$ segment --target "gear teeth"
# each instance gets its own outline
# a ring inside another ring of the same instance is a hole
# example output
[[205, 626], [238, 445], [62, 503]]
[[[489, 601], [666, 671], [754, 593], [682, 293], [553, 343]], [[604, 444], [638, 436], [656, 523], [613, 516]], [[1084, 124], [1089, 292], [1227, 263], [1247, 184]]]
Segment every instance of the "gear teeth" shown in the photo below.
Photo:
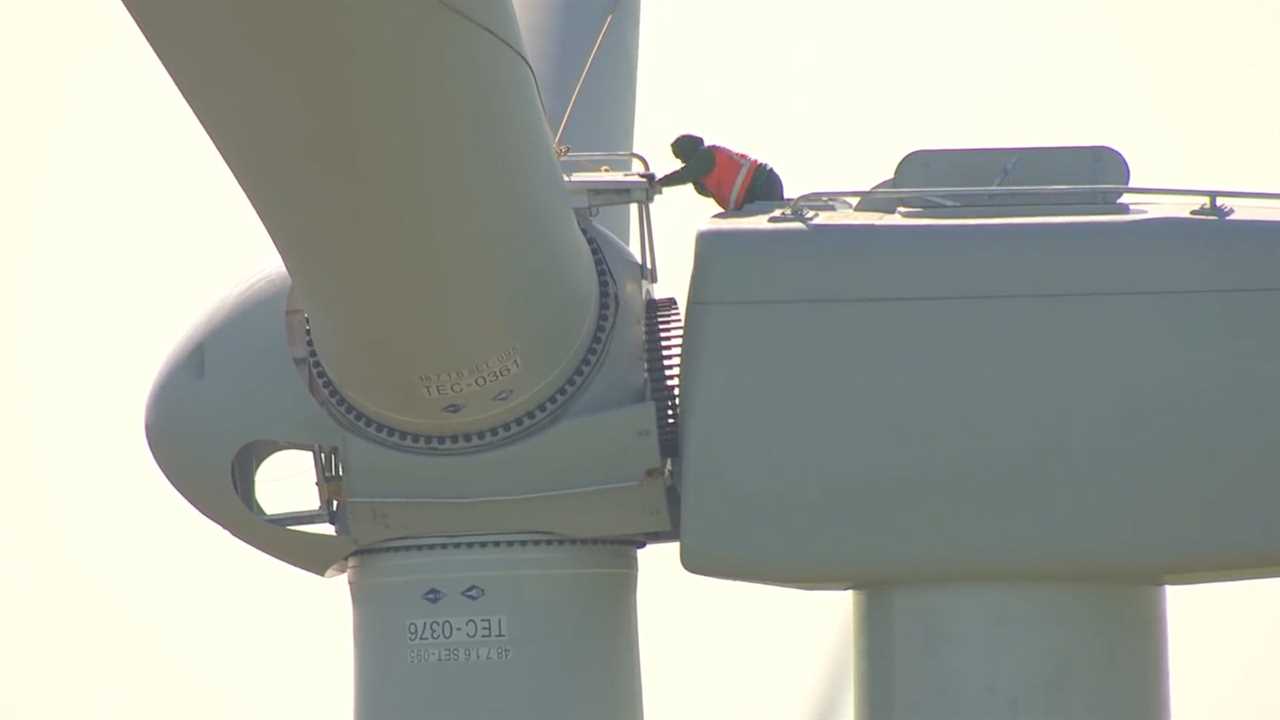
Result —
[[[336, 421], [349, 431], [384, 446], [424, 454], [453, 454], [484, 449], [518, 437], [532, 430], [566, 404], [574, 391], [581, 388], [599, 363], [612, 332], [619, 306], [618, 285], [595, 239], [584, 232], [583, 236], [594, 258], [599, 290], [597, 322], [592, 340], [571, 376], [534, 409], [519, 417], [499, 425], [470, 432], [436, 436], [420, 434], [378, 423], [367, 417], [343, 396], [323, 364], [313, 336], [309, 316], [303, 314], [302, 321], [310, 375], [308, 383], [320, 390], [312, 394]], [[459, 413], [466, 405], [453, 403], [442, 408], [443, 412]], [[665, 361], [659, 356], [654, 362], [660, 363]]]
[[655, 404], [658, 436], [660, 450], [666, 459], [679, 457], [679, 389], [683, 336], [683, 323], [677, 301], [673, 298], [649, 299], [646, 304], [645, 315], [645, 356], [651, 396]]

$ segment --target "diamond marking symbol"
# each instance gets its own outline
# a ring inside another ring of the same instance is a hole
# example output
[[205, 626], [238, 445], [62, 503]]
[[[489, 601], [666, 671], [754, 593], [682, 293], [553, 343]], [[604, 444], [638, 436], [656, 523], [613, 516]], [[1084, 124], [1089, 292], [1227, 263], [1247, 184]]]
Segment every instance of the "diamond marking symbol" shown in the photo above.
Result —
[[495, 402], [504, 402], [510, 399], [515, 394], [511, 389], [505, 389], [495, 394], [491, 399]]
[[465, 406], [456, 402], [451, 404], [447, 405], [442, 408], [443, 412], [451, 414], [456, 414], [462, 411]]
[[434, 587], [422, 594], [422, 599], [433, 605], [438, 604], [446, 595], [446, 593]]
[[478, 586], [473, 584], [462, 591], [460, 595], [472, 601], [477, 601], [486, 595], [485, 590]]

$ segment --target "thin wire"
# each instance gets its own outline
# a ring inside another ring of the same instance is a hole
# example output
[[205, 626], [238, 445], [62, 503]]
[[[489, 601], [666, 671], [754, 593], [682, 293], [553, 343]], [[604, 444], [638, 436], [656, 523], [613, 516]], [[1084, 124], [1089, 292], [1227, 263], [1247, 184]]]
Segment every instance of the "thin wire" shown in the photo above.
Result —
[[489, 34], [511, 50], [515, 55], [521, 59], [528, 69], [534, 83], [536, 92], [544, 119], [548, 117], [542, 90], [535, 70], [531, 62], [517, 47], [491, 28], [480, 22], [446, 0], [436, 0], [440, 5]]
[[590, 69], [605, 37], [616, 12], [617, 6], [616, 1], [614, 9], [610, 11], [603, 24], [595, 43], [579, 77], [577, 84], [563, 115], [559, 128], [556, 133], [553, 145], [557, 150], [561, 147], [560, 143], [575, 104]]

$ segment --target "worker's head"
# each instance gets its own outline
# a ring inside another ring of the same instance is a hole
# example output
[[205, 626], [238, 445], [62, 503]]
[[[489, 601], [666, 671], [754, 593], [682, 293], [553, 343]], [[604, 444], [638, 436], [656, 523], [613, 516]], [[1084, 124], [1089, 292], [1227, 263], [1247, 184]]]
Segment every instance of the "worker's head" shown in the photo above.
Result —
[[674, 156], [682, 162], [688, 162], [696, 152], [702, 149], [705, 144], [703, 138], [696, 135], [688, 134], [683, 134], [676, 138], [671, 144], [671, 149]]

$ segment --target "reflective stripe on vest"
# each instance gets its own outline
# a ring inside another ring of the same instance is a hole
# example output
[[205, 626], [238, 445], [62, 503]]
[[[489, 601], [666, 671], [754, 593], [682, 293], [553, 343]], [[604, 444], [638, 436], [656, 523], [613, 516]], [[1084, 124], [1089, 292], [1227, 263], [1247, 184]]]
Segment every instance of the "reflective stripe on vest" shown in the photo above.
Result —
[[715, 164], [711, 172], [702, 178], [700, 182], [724, 210], [736, 210], [742, 206], [745, 194], [759, 162], [749, 156], [729, 150], [723, 147], [713, 145], [706, 147], [715, 155]]

